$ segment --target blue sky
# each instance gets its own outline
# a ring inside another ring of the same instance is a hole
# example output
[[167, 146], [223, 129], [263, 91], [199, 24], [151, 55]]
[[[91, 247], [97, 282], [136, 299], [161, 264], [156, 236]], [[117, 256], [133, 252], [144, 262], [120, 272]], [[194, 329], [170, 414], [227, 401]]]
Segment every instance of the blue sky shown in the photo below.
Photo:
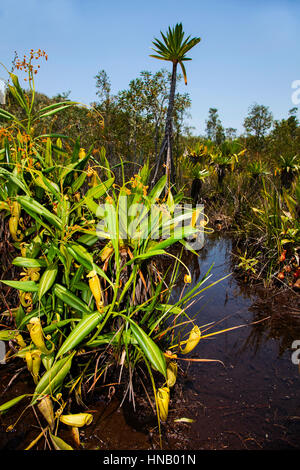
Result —
[[[217, 108], [224, 127], [233, 127], [243, 132], [242, 124], [250, 105], [256, 102], [270, 107], [275, 119], [285, 118], [292, 107], [292, 81], [300, 79], [300, 0], [292, 0], [158, 0], [146, 1], [96, 0], [1, 0], [0, 5], [0, 24], [1, 30], [0, 61], [9, 67], [15, 50], [21, 55], [32, 49], [44, 49], [49, 54], [48, 62], [42, 64], [36, 82], [37, 90], [51, 96], [70, 89], [72, 99], [88, 104], [96, 99], [94, 75], [103, 68], [110, 77], [113, 93], [126, 88], [131, 80], [137, 77], [142, 70], [158, 71], [162, 67], [171, 67], [168, 63], [150, 58], [152, 40], [169, 26], [181, 22], [186, 33], [192, 36], [199, 36], [203, 39], [190, 53], [191, 61], [187, 63], [188, 86], [180, 85], [180, 91], [189, 92], [192, 102], [190, 125], [195, 127], [194, 134], [204, 133], [209, 106]], [[0, 70], [0, 77], [5, 75]]]

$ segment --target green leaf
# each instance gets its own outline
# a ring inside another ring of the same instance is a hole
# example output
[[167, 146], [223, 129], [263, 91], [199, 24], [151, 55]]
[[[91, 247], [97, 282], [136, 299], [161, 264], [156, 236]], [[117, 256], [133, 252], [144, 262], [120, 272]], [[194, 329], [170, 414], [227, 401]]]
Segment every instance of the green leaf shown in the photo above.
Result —
[[88, 246], [93, 246], [99, 239], [97, 235], [91, 234], [85, 234], [78, 238], [78, 242]]
[[125, 264], [128, 265], [129, 265], [136, 262], [136, 261], [140, 261], [156, 256], [163, 255], [167, 255], [167, 252], [164, 250], [157, 250], [153, 249], [148, 252], [144, 253], [143, 254], [134, 256], [134, 258], [130, 260]]
[[[45, 107], [39, 110], [39, 114], [43, 114], [49, 111], [56, 110], [54, 109], [59, 109], [61, 106], [68, 105], [70, 106], [78, 104], [77, 102], [66, 101], [62, 101], [64, 102], [55, 103], [51, 105]], [[61, 137], [61, 135], [58, 135], [58, 137]]]
[[59, 188], [57, 184], [49, 180], [40, 172], [39, 173], [39, 177], [38, 175], [35, 179], [33, 176], [33, 178], [36, 184], [37, 185], [47, 191], [50, 191], [59, 201], [61, 194], [60, 196]]
[[161, 350], [156, 344], [136, 323], [129, 319], [131, 326], [131, 330], [143, 352], [154, 368], [160, 372], [166, 378], [166, 363], [165, 358]]
[[63, 286], [58, 284], [55, 284], [53, 291], [54, 294], [65, 303], [72, 308], [82, 313], [88, 314], [92, 312], [91, 311], [86, 303], [81, 300], [75, 295]]
[[66, 245], [67, 249], [68, 252], [72, 255], [75, 260], [83, 266], [90, 272], [93, 268], [93, 257], [86, 248], [78, 244], [73, 243], [73, 244]]
[[48, 334], [53, 332], [61, 328], [70, 323], [75, 321], [79, 321], [78, 319], [70, 318], [68, 319], [59, 321], [55, 321], [44, 328], [43, 329], [44, 334]]
[[54, 214], [47, 209], [37, 201], [34, 199], [30, 197], [26, 196], [20, 196], [16, 198], [17, 200], [22, 206], [26, 211], [35, 213], [43, 217], [49, 222], [57, 228], [62, 230], [62, 221]]
[[171, 304], [161, 304], [157, 306], [158, 309], [164, 312], [169, 312], [176, 316], [182, 314], [183, 310], [182, 308], [175, 306]]
[[165, 186], [166, 185], [167, 177], [166, 175], [163, 175], [153, 188], [149, 194], [149, 199], [152, 205], [153, 204], [155, 203], [157, 198], [159, 198], [159, 197]]
[[27, 394], [23, 394], [1, 405], [0, 406], [0, 414], [4, 414], [5, 413], [12, 407], [18, 403], [24, 398], [28, 396]]
[[130, 330], [124, 330], [116, 333], [114, 332], [102, 334], [93, 339], [89, 342], [88, 342], [84, 345], [92, 348], [97, 347], [103, 344], [111, 344], [118, 345], [123, 344], [127, 345], [130, 344], [134, 345], [138, 345], [137, 341]]
[[0, 109], [0, 117], [5, 119], [12, 120], [16, 121], [17, 120], [16, 117], [7, 111], [1, 108]]
[[26, 208], [26, 211], [37, 223], [38, 224], [45, 228], [52, 236], [54, 236], [54, 232], [52, 231], [50, 226], [46, 223], [33, 211], [32, 211], [28, 208]]
[[90, 156], [88, 152], [85, 157], [75, 162], [63, 167], [59, 178], [61, 182], [65, 185], [71, 184], [72, 177], [72, 173], [76, 172], [74, 171], [79, 171], [83, 169]]
[[93, 331], [100, 321], [103, 319], [104, 315], [99, 312], [95, 312], [90, 314], [89, 314], [82, 319], [76, 326], [64, 342], [58, 352], [56, 357], [59, 357], [73, 349], [85, 339], [91, 331]]
[[15, 318], [16, 326], [16, 327], [20, 329], [20, 326], [26, 314], [22, 305], [20, 304], [16, 312]]
[[39, 301], [47, 291], [51, 288], [55, 280], [57, 275], [58, 269], [57, 265], [53, 265], [48, 267], [47, 268], [42, 275], [40, 279], [38, 293], [38, 295]]
[[[72, 106], [78, 103], [72, 102], [68, 102], [68, 104], [62, 105], [62, 103], [58, 103], [60, 106], [55, 109], [45, 111], [46, 108], [45, 108], [39, 112], [39, 114], [32, 120], [34, 121], [37, 119], [41, 119], [52, 115], [63, 110]], [[50, 108], [49, 106], [48, 108]]]
[[28, 112], [28, 104], [22, 89], [19, 83], [18, 77], [14, 74], [10, 72], [10, 76], [12, 80], [14, 86], [9, 85], [9, 89], [12, 94], [16, 100], [20, 105], [20, 106]]
[[84, 204], [93, 214], [98, 216], [98, 213], [99, 205], [92, 199], [85, 196], [82, 200]]
[[53, 306], [51, 305], [46, 307], [42, 305], [40, 306], [42, 307], [33, 310], [31, 313], [27, 313], [22, 319], [19, 325], [18, 326], [19, 330], [23, 330], [25, 326], [30, 320], [32, 318], [38, 316], [42, 317], [44, 315], [50, 312], [51, 311], [53, 311]]
[[60, 360], [55, 362], [51, 368], [47, 371], [45, 373], [40, 380], [37, 385], [31, 402], [31, 406], [35, 404], [40, 396], [44, 395], [49, 394], [53, 395], [61, 386], [63, 382], [71, 367], [72, 360], [75, 353], [74, 351], [73, 353]]
[[54, 436], [49, 430], [50, 437], [54, 446], [55, 450], [63, 450], [67, 451], [69, 450], [73, 450], [73, 448], [62, 439], [57, 436]]
[[37, 282], [31, 281], [7, 281], [1, 280], [0, 282], [1, 282], [9, 286], [22, 291], [29, 292], [37, 292], [38, 290], [38, 284], [35, 283]]
[[46, 267], [47, 265], [46, 261], [42, 259], [37, 259], [21, 257], [17, 257], [13, 260], [12, 264], [16, 266], [27, 268], [37, 268]]
[[87, 191], [86, 196], [87, 197], [95, 199], [96, 198], [97, 199], [103, 196], [112, 185], [114, 183], [115, 179], [114, 176], [106, 181], [97, 185], [97, 186], [91, 188]]
[[[86, 172], [82, 172], [79, 177], [75, 179], [71, 187], [72, 188], [72, 192], [74, 193], [78, 191], [85, 181], [86, 177], [87, 177], [87, 173]], [[76, 208], [72, 209], [73, 210]]]
[[94, 264], [92, 255], [90, 254], [86, 248], [78, 244], [74, 244], [67, 245], [67, 249], [70, 254], [74, 257], [74, 259], [89, 271], [95, 270], [101, 277], [103, 277], [113, 288], [114, 286], [112, 282], [101, 268]]
[[172, 236], [166, 239], [156, 243], [154, 242], [151, 243], [151, 247], [148, 251], [148, 253], [159, 250], [164, 249], [181, 240], [192, 235], [194, 235], [198, 233], [198, 229], [195, 228], [190, 226], [186, 226], [188, 227], [181, 227], [174, 230]]
[[[87, 205], [93, 203], [94, 203], [95, 212], [98, 208], [98, 204], [95, 204], [93, 200], [91, 203], [91, 200], [96, 199], [97, 199], [103, 196], [112, 185], [115, 180], [114, 176], [106, 181], [94, 187], [89, 189], [83, 198], [76, 204], [73, 206], [72, 211], [77, 209], [83, 205], [83, 204]], [[86, 173], [83, 174], [86, 176]], [[79, 179], [81, 178], [80, 176]]]
[[0, 333], [0, 341], [9, 341], [14, 339], [19, 333], [19, 331], [17, 330], [1, 330]]
[[30, 193], [25, 183], [22, 181], [12, 173], [7, 170], [3, 168], [0, 168], [0, 176], [2, 176], [6, 178], [10, 181], [15, 184], [27, 194], [29, 195]]

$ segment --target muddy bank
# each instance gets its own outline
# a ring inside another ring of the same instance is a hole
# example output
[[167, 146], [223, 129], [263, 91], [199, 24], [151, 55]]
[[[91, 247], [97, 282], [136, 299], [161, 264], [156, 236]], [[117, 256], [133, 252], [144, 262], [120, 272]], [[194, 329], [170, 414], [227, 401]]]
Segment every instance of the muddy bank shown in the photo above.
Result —
[[[189, 311], [191, 316], [197, 315], [197, 322], [203, 334], [242, 325], [247, 325], [237, 329], [203, 339], [193, 352], [193, 359], [214, 359], [220, 362], [193, 362], [179, 361], [179, 372], [178, 381], [171, 395], [170, 410], [167, 425], [163, 425], [163, 447], [169, 450], [184, 449], [188, 450], [291, 449], [300, 449], [300, 378], [298, 366], [292, 362], [292, 342], [300, 338], [299, 296], [286, 297], [277, 292], [249, 288], [236, 280], [233, 276], [229, 276], [205, 291]], [[81, 438], [84, 449], [122, 450], [159, 449], [157, 422], [145, 394], [136, 400], [136, 410], [126, 401], [120, 409], [119, 405], [122, 397], [115, 388], [107, 387], [95, 391], [94, 395], [89, 397], [88, 406], [94, 417], [93, 423], [82, 432]], [[231, 240], [215, 237], [207, 240], [198, 260], [191, 258], [190, 263], [194, 283], [214, 264], [207, 285], [222, 278], [231, 272]], [[32, 410], [26, 410], [13, 431], [7, 432], [7, 427], [17, 420], [23, 408], [22, 404], [0, 418], [0, 449], [24, 449], [40, 432], [38, 419]], [[22, 373], [16, 377], [12, 387], [5, 392], [5, 400], [26, 392], [32, 392], [31, 376]], [[0, 401], [4, 401], [3, 392], [12, 378], [24, 364], [20, 362], [7, 367], [0, 364]], [[72, 443], [70, 431], [62, 426], [60, 434], [67, 442]], [[192, 423], [174, 422], [181, 418], [194, 419]], [[45, 441], [41, 440], [36, 448], [43, 449]], [[180, 295], [182, 285], [173, 296]]]

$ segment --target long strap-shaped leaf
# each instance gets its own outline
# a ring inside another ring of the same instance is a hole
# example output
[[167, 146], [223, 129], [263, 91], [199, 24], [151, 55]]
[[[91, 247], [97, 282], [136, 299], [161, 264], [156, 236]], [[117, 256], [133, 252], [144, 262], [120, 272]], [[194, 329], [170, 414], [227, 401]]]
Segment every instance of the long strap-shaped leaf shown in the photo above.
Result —
[[[112, 185], [114, 182], [115, 178], [113, 177], [99, 184], [95, 187], [90, 188], [85, 195], [84, 198], [75, 205], [74, 206], [71, 211], [73, 211], [77, 209], [86, 202], [86, 198], [89, 199], [97, 199], [103, 196]], [[97, 207], [98, 209], [98, 204]]]
[[6, 178], [15, 184], [27, 194], [30, 194], [30, 192], [26, 184], [22, 181], [16, 176], [14, 174], [3, 168], [0, 168], [0, 176], [2, 176]]
[[47, 268], [44, 272], [40, 280], [39, 285], [38, 295], [39, 301], [47, 291], [51, 288], [55, 281], [58, 270], [58, 269], [57, 265], [52, 265], [47, 267]]
[[22, 291], [27, 292], [37, 292], [38, 290], [38, 284], [35, 283], [37, 282], [31, 281], [7, 281], [1, 280], [0, 282], [1, 282], [9, 286]]
[[94, 270], [102, 277], [113, 287], [114, 287], [113, 283], [111, 281], [102, 269], [98, 266], [94, 264], [92, 255], [89, 252], [86, 248], [78, 244], [72, 243], [74, 244], [67, 245], [67, 249], [70, 254], [74, 257], [76, 261], [86, 268], [89, 271]]
[[78, 104], [77, 102], [67, 101], [62, 101], [64, 102], [55, 103], [46, 107], [42, 108], [33, 119], [33, 120], [40, 119], [43, 117], [50, 116], [50, 115], [58, 112], [65, 108]]
[[20, 196], [16, 198], [17, 200], [22, 206], [26, 211], [27, 209], [31, 212], [33, 212], [43, 217], [49, 222], [57, 228], [62, 230], [62, 223], [61, 219], [47, 209], [33, 198], [26, 196]]
[[187, 227], [181, 227], [174, 230], [172, 236], [166, 239], [156, 243], [155, 242], [151, 242], [151, 246], [148, 252], [149, 253], [154, 250], [159, 250], [164, 249], [181, 240], [182, 238], [197, 234], [198, 230], [193, 227], [189, 226]]
[[73, 349], [84, 340], [85, 336], [86, 338], [90, 332], [92, 332], [105, 315], [98, 312], [93, 313], [88, 315], [83, 318], [72, 331], [62, 345], [57, 354], [57, 358], [65, 354], [72, 349]]
[[127, 318], [130, 322], [131, 326], [131, 330], [143, 352], [154, 368], [160, 372], [166, 378], [166, 363], [165, 358], [161, 350], [151, 338], [147, 335], [145, 331], [141, 328], [134, 322], [131, 319]]
[[45, 260], [41, 259], [30, 258], [20, 257], [16, 257], [12, 262], [13, 265], [22, 267], [27, 268], [34, 268], [47, 267], [47, 263]]
[[53, 289], [53, 293], [61, 300], [72, 308], [82, 313], [88, 314], [92, 312], [91, 311], [86, 303], [84, 302], [71, 292], [63, 286], [59, 284], [55, 284], [54, 288]]
[[10, 408], [18, 403], [24, 398], [28, 396], [27, 394], [23, 394], [4, 403], [5, 404], [0, 405], [0, 415], [6, 413]]
[[48, 393], [53, 394], [62, 385], [63, 381], [70, 369], [73, 357], [75, 353], [74, 351], [73, 353], [54, 363], [54, 364], [42, 377], [38, 383], [35, 390], [31, 403], [31, 406], [35, 404], [40, 396]]

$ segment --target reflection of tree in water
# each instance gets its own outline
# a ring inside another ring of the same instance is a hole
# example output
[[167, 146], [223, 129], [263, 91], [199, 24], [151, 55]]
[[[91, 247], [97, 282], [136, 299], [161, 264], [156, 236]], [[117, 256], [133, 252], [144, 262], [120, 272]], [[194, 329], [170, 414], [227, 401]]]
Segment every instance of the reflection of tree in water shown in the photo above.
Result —
[[280, 358], [286, 350], [290, 349], [293, 341], [300, 338], [300, 308], [299, 297], [295, 292], [289, 291], [271, 291], [271, 289], [255, 286], [243, 281], [239, 273], [236, 272], [237, 257], [234, 254], [236, 247], [233, 242], [233, 251], [229, 257], [229, 263], [233, 273], [233, 278], [238, 287], [238, 296], [244, 296], [248, 298], [255, 295], [256, 299], [248, 310], [253, 312], [253, 322], [261, 321], [251, 326], [251, 332], [244, 344], [242, 348], [243, 351], [250, 348], [250, 346], [255, 355], [263, 344], [272, 339], [278, 341], [278, 353]]
[[251, 326], [251, 331], [241, 349], [244, 351], [250, 348], [253, 350], [254, 356], [261, 347], [271, 339], [278, 341], [278, 356], [281, 357], [285, 351], [290, 349], [293, 341], [300, 338], [300, 319], [299, 315], [300, 311], [295, 306], [295, 309], [290, 305], [283, 304], [281, 305], [274, 300], [273, 301], [266, 299], [258, 299], [248, 310], [253, 312], [253, 322], [261, 321], [260, 322]]
[[[253, 303], [249, 309], [253, 314], [252, 323], [258, 322], [243, 329], [251, 332], [241, 346], [241, 352], [252, 350], [254, 356], [269, 340], [275, 340], [278, 345], [278, 351], [279, 357], [290, 348], [293, 341], [300, 338], [300, 318], [299, 297], [284, 293], [272, 292], [268, 289], [256, 289], [243, 282], [233, 273], [232, 277], [228, 278], [228, 287], [237, 298], [254, 299]], [[201, 268], [210, 255], [215, 263], [214, 268], [218, 268], [218, 262], [228, 265], [223, 274], [232, 272], [237, 259], [230, 255], [231, 246], [230, 239], [226, 239], [222, 236], [214, 235], [206, 238], [204, 247], [199, 251], [199, 257], [184, 248], [178, 243], [169, 250], [171, 254], [181, 259], [183, 263], [187, 265], [192, 274], [192, 284], [184, 284], [184, 277], [186, 270], [180, 265], [176, 282], [170, 301], [175, 303], [184, 288], [189, 289], [206, 274], [207, 268], [203, 273]], [[157, 259], [157, 266], [161, 273], [168, 271], [166, 282], [170, 280], [175, 259], [166, 255]], [[224, 291], [225, 305], [227, 298]]]

